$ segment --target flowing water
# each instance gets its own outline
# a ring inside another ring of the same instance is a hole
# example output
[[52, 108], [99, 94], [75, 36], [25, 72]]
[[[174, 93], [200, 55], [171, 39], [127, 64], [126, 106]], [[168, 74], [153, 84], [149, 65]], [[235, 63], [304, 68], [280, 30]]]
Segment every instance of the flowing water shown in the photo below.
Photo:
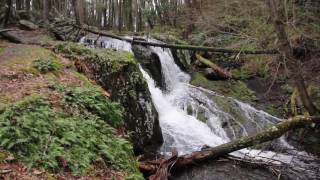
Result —
[[[160, 150], [161, 154], [169, 155], [175, 149], [180, 155], [190, 153], [199, 150], [205, 146], [213, 147], [228, 142], [233, 139], [253, 134], [260, 131], [273, 124], [281, 120], [263, 111], [258, 110], [248, 104], [239, 101], [229, 97], [225, 97], [213, 92], [200, 87], [195, 87], [189, 84], [190, 76], [181, 70], [175, 63], [170, 50], [157, 47], [150, 47], [160, 58], [162, 71], [166, 86], [165, 91], [156, 86], [154, 80], [140, 67], [142, 73], [147, 81], [149, 89], [151, 93], [153, 102], [159, 114], [159, 118], [160, 124], [164, 138], [164, 142]], [[278, 164], [285, 164], [293, 167], [294, 172], [304, 172], [308, 170], [308, 176], [302, 175], [310, 179], [315, 179], [318, 177], [319, 165], [316, 158], [304, 152], [300, 152], [296, 150], [286, 142], [284, 136], [270, 144], [265, 146], [264, 150], [252, 149], [243, 149], [230, 154], [239, 157], [260, 160]], [[109, 38], [103, 38], [100, 44], [106, 48], [114, 48], [121, 51], [131, 51], [131, 44], [126, 42]], [[228, 111], [215, 101], [224, 101], [228, 106]], [[80, 42], [84, 43], [87, 39], [83, 38]], [[274, 151], [268, 150], [271, 146]]]

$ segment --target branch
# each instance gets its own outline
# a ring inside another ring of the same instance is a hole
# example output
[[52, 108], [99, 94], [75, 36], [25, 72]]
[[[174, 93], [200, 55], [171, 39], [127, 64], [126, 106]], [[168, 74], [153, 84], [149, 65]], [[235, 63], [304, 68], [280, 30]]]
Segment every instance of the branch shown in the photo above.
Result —
[[159, 179], [164, 177], [167, 173], [159, 174], [159, 172], [163, 172], [162, 166], [166, 168], [170, 166], [172, 168], [182, 168], [209, 160], [215, 159], [226, 155], [229, 153], [258, 144], [266, 142], [280, 137], [288, 131], [304, 127], [309, 124], [314, 123], [320, 123], [320, 116], [308, 117], [298, 116], [281, 122], [277, 124], [272, 126], [261, 132], [254, 135], [234, 140], [228, 143], [223, 144], [218, 146], [199, 151], [194, 152], [190, 154], [177, 157], [174, 162], [171, 157], [168, 161], [166, 165], [163, 164], [164, 160], [160, 160], [161, 164], [154, 161], [150, 162], [140, 162], [139, 167], [141, 171], [150, 174], [157, 174]]
[[136, 44], [152, 46], [160, 47], [164, 48], [181, 49], [187, 50], [202, 51], [214, 52], [225, 53], [236, 54], [240, 53], [247, 54], [276, 54], [279, 52], [276, 50], [240, 50], [228, 49], [209, 47], [202, 46], [184, 45], [171, 44], [159, 43], [147, 42], [147, 41], [131, 39], [103, 32], [94, 30], [86, 27], [83, 27], [76, 25], [73, 24], [73, 26], [91, 33], [96, 34], [100, 36], [110, 37], [116, 39], [129, 42], [129, 43]]

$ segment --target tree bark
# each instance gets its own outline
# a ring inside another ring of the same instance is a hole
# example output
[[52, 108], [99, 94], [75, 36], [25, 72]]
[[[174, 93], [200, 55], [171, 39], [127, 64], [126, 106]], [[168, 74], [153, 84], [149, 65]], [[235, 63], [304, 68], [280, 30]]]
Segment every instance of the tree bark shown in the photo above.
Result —
[[206, 150], [197, 151], [187, 155], [179, 156], [174, 155], [175, 159], [169, 158], [171, 159], [165, 160], [161, 159], [157, 161], [140, 162], [139, 166], [140, 170], [146, 174], [155, 174], [149, 179], [166, 179], [167, 173], [163, 173], [169, 166], [170, 169], [177, 168], [185, 168], [186, 166], [195, 165], [202, 162], [224, 156], [232, 152], [255, 145], [275, 139], [281, 137], [285, 133], [290, 130], [304, 127], [312, 123], [320, 123], [320, 116], [310, 117], [297, 116], [281, 122], [277, 124], [272, 126], [261, 132], [254, 135], [234, 140], [228, 143], [223, 144], [215, 147], [204, 149]]
[[319, 112], [316, 107], [311, 100], [311, 99], [306, 89], [306, 87], [304, 79], [301, 72], [301, 65], [299, 60], [295, 58], [294, 53], [294, 51], [291, 45], [286, 31], [286, 27], [284, 23], [285, 19], [285, 14], [284, 5], [282, 0], [268, 0], [267, 3], [270, 11], [270, 15], [273, 21], [276, 32], [278, 39], [278, 48], [280, 53], [283, 57], [287, 59], [286, 63], [290, 71], [291, 78], [295, 81], [295, 85], [299, 91], [299, 95], [304, 106], [310, 115], [314, 115], [318, 113], [320, 113]]

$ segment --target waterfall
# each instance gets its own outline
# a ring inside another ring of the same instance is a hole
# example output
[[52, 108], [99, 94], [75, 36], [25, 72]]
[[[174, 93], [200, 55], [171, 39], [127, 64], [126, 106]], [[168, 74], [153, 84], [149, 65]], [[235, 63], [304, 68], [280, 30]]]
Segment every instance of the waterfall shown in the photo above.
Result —
[[[160, 57], [162, 71], [166, 86], [166, 90], [162, 90], [156, 86], [154, 81], [141, 66], [140, 69], [147, 82], [149, 89], [151, 93], [153, 102], [158, 112], [160, 124], [164, 138], [164, 142], [159, 152], [168, 156], [175, 149], [180, 155], [189, 153], [200, 150], [206, 146], [212, 147], [229, 142], [230, 140], [253, 134], [281, 121], [281, 120], [263, 111], [256, 109], [250, 105], [229, 97], [225, 97], [209, 90], [199, 87], [195, 87], [189, 84], [190, 76], [181, 70], [175, 63], [170, 50], [157, 47], [149, 47]], [[275, 152], [268, 150], [248, 149], [244, 149], [231, 153], [232, 155], [243, 158], [247, 158], [266, 161], [276, 163], [292, 164], [296, 170], [314, 168], [319, 165], [310, 162], [317, 159], [304, 152], [297, 151], [285, 141], [284, 136], [273, 142], [281, 152]], [[131, 44], [126, 42], [109, 38], [105, 38], [102, 43], [104, 48], [114, 48], [121, 51], [127, 51], [131, 52]], [[228, 103], [233, 113], [227, 112], [214, 101], [213, 98], [219, 98]], [[291, 154], [295, 154], [303, 155], [304, 160], [297, 158]], [[243, 122], [238, 120], [243, 118]], [[154, 43], [159, 41], [152, 40]]]

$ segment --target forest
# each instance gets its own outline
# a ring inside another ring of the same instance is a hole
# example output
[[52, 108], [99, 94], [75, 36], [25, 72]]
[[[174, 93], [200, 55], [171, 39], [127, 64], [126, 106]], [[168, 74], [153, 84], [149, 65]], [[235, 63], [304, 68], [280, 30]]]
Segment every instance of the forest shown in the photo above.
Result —
[[174, 180], [236, 180], [240, 179], [257, 180], [272, 179], [283, 180], [320, 180], [320, 0], [0, 0], [0, 179], [59, 179]]

